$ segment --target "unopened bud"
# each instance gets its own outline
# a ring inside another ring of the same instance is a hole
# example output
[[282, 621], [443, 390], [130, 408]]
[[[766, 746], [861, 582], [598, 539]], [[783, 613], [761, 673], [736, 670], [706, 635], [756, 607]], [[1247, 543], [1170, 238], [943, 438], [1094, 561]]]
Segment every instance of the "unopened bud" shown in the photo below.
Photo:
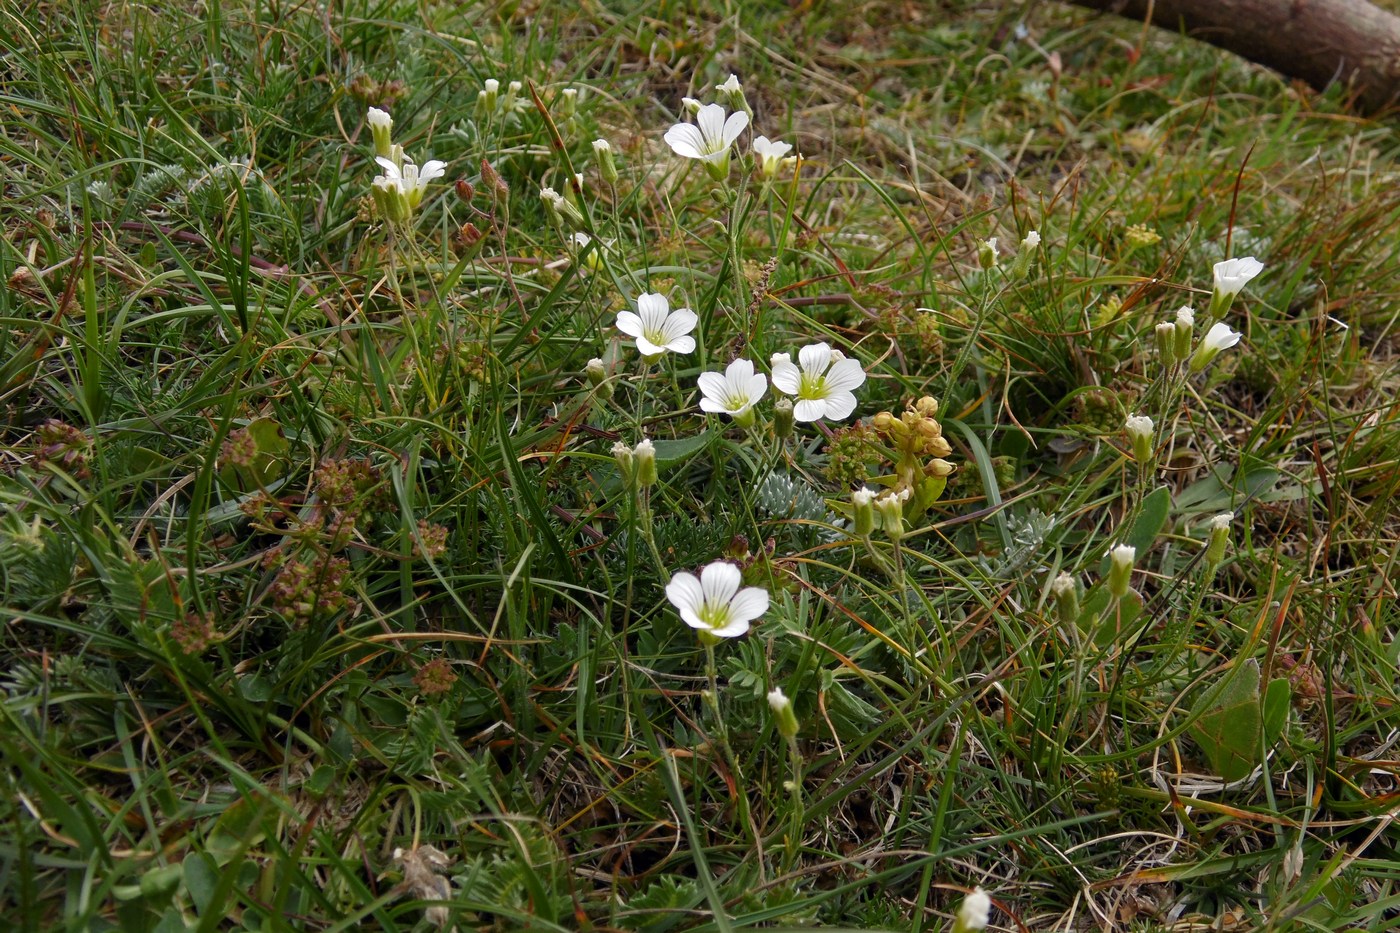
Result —
[[996, 237], [992, 237], [978, 244], [977, 254], [979, 266], [985, 270], [989, 270], [997, 266], [999, 253]]
[[1143, 415], [1130, 415], [1125, 421], [1124, 429], [1130, 439], [1133, 449], [1135, 458], [1141, 466], [1148, 467], [1153, 459], [1155, 444], [1154, 424], [1150, 417]]
[[608, 185], [616, 185], [619, 179], [619, 174], [614, 159], [611, 147], [608, 140], [600, 138], [594, 141], [592, 145], [598, 163], [600, 175]]
[[366, 119], [369, 125], [377, 157], [392, 158], [393, 152], [392, 135], [393, 119], [386, 111], [372, 106], [367, 112]]
[[1223, 560], [1228, 542], [1233, 513], [1226, 512], [1217, 515], [1211, 520], [1206, 548], [1205, 559], [1208, 565], [1212, 567], [1218, 566]]
[[578, 94], [578, 90], [574, 88], [566, 88], [561, 92], [558, 105], [558, 114], [563, 120], [567, 120], [573, 117], [576, 112]]
[[1177, 361], [1175, 352], [1176, 326], [1170, 320], [1156, 324], [1155, 331], [1156, 344], [1161, 364], [1165, 367], [1170, 367]]
[[793, 406], [792, 402], [786, 398], [779, 398], [774, 402], [773, 411], [773, 427], [775, 436], [780, 442], [790, 438], [793, 434], [795, 422]]
[[1051, 594], [1054, 601], [1057, 614], [1062, 624], [1071, 625], [1076, 624], [1081, 612], [1077, 582], [1073, 576], [1067, 573], [1060, 573], [1051, 584]]
[[881, 525], [886, 535], [893, 541], [899, 541], [904, 536], [904, 506], [911, 494], [909, 489], [905, 488], [896, 493], [888, 493], [876, 500], [875, 507], [879, 514]]
[[611, 452], [618, 466], [619, 472], [623, 480], [624, 485], [630, 489], [636, 488], [637, 482], [636, 462], [633, 449], [619, 441], [613, 445]]
[[482, 91], [479, 92], [479, 99], [483, 100], [484, 104], [489, 111], [494, 112], [499, 102], [499, 93], [500, 83], [498, 79], [490, 78], [484, 81]]
[[636, 480], [638, 487], [644, 489], [654, 485], [658, 480], [655, 450], [653, 443], [649, 439], [645, 438], [637, 444], [633, 450], [636, 466]]
[[1176, 333], [1174, 356], [1177, 361], [1186, 361], [1191, 355], [1192, 349], [1194, 320], [1194, 310], [1188, 306], [1184, 306], [1177, 311], [1175, 323]]
[[795, 738], [799, 730], [799, 724], [791, 701], [784, 693], [780, 687], [776, 687], [767, 694], [767, 699], [773, 714], [776, 727], [781, 735], [788, 739]]
[[454, 191], [459, 200], [465, 203], [470, 203], [473, 199], [475, 195], [475, 188], [466, 178], [460, 178], [455, 182]]
[[876, 524], [876, 517], [874, 509], [874, 504], [875, 493], [866, 487], [852, 491], [853, 521], [853, 532], [860, 537], [866, 537], [874, 531]]
[[1120, 599], [1126, 595], [1130, 587], [1132, 573], [1136, 557], [1136, 548], [1129, 545], [1118, 545], [1109, 552], [1110, 564], [1108, 582], [1108, 588], [1111, 595]]
[[497, 209], [502, 212], [508, 209], [510, 191], [509, 187], [501, 176], [487, 160], [481, 159], [481, 175], [483, 187], [486, 189]]
[[698, 114], [702, 107], [701, 102], [696, 98], [682, 97], [683, 110], [687, 115], [694, 116]]
[[991, 900], [984, 890], [977, 886], [963, 901], [957, 912], [952, 933], [973, 933], [987, 928], [990, 916]]
[[590, 384], [595, 388], [604, 385], [607, 380], [607, 374], [605, 362], [600, 358], [592, 358], [587, 363], [585, 369], [585, 373]]

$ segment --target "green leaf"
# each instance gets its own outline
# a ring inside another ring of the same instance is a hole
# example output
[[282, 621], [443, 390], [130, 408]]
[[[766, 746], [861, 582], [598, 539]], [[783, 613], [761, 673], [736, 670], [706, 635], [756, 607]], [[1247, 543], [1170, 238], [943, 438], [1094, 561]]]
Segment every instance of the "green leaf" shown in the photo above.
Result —
[[1171, 508], [1171, 497], [1169, 489], [1165, 486], [1160, 486], [1145, 497], [1126, 543], [1136, 548], [1139, 559], [1149, 551], [1165, 525]]
[[214, 859], [205, 853], [195, 852], [187, 855], [182, 864], [185, 887], [198, 912], [201, 916], [206, 912], [218, 886], [219, 871]]
[[1190, 729], [1191, 736], [1202, 747], [1216, 772], [1227, 782], [1245, 777], [1258, 762], [1262, 727], [1260, 708], [1260, 669], [1257, 661], [1251, 659], [1226, 672], [1224, 683], [1217, 689], [1207, 690], [1193, 710], [1195, 720]]
[[671, 440], [658, 440], [653, 442], [658, 466], [664, 466], [673, 465], [684, 461], [706, 449], [712, 438], [712, 433], [708, 431], [691, 437]]
[[1277, 741], [1283, 730], [1291, 702], [1291, 692], [1288, 680], [1284, 678], [1277, 678], [1270, 681], [1266, 690], [1263, 705], [1263, 739], [1265, 747], [1271, 746]]

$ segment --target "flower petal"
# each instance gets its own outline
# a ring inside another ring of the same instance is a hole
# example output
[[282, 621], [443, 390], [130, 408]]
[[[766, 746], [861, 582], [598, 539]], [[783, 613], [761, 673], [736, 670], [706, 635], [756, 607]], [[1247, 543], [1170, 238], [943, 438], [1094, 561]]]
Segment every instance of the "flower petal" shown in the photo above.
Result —
[[700, 159], [705, 157], [704, 146], [704, 139], [701, 133], [694, 125], [686, 123], [673, 125], [666, 133], [664, 139], [676, 154], [683, 157]]
[[848, 417], [855, 409], [857, 401], [854, 395], [849, 392], [837, 392], [828, 396], [825, 401], [825, 416], [831, 420], [842, 420]]
[[831, 362], [831, 348], [824, 341], [804, 346], [799, 352], [799, 362], [802, 372], [817, 375], [824, 373]]
[[687, 335], [668, 340], [662, 349], [666, 349], [679, 354], [687, 354], [693, 352], [696, 346], [696, 343], [693, 337]]
[[706, 605], [713, 607], [727, 606], [741, 585], [742, 577], [739, 567], [724, 561], [716, 561], [701, 569], [700, 583], [704, 593]]
[[723, 626], [716, 628], [708, 628], [706, 629], [711, 636], [722, 638], [728, 638], [737, 637], [746, 633], [750, 629], [750, 624], [748, 620], [742, 620], [736, 619]]
[[769, 592], [759, 587], [745, 587], [735, 595], [730, 604], [731, 618], [736, 620], [741, 619], [749, 621], [757, 618], [767, 611], [769, 604]]
[[635, 341], [639, 352], [644, 356], [650, 357], [659, 355], [667, 351], [667, 347], [656, 344], [643, 335], [640, 334], [635, 336]]
[[668, 600], [679, 610], [691, 609], [696, 610], [702, 605], [704, 598], [703, 591], [699, 579], [694, 575], [688, 572], [679, 572], [672, 577], [665, 589]]
[[445, 174], [445, 163], [440, 160], [428, 160], [419, 170], [419, 175], [418, 184], [421, 186]]
[[696, 125], [704, 140], [702, 151], [708, 154], [726, 146], [724, 135], [726, 130], [725, 111], [723, 106], [713, 103], [702, 106], [696, 116]]
[[637, 314], [629, 310], [618, 312], [616, 323], [617, 328], [625, 334], [634, 337], [640, 336], [643, 331], [643, 322]]
[[[705, 399], [721, 400], [727, 392], [727, 384], [726, 377], [716, 372], [702, 372], [697, 379], [698, 386]], [[704, 400], [702, 400], [702, 409], [704, 406]]]
[[866, 380], [866, 374], [858, 360], [851, 358], [846, 358], [838, 361], [827, 371], [824, 381], [825, 387], [834, 392], [847, 392], [863, 384]]
[[798, 399], [794, 405], [793, 413], [795, 421], [802, 422], [809, 422], [818, 420], [825, 416], [827, 409], [827, 402], [822, 399]]
[[698, 318], [694, 312], [687, 308], [679, 308], [672, 312], [666, 317], [662, 328], [665, 336], [670, 339], [690, 333], [697, 326]]
[[728, 117], [723, 126], [722, 137], [723, 144], [726, 149], [734, 143], [748, 125], [749, 121], [748, 115], [742, 111], [737, 111]]
[[772, 364], [772, 371], [771, 380], [774, 387], [778, 390], [790, 395], [795, 395], [799, 392], [801, 381], [801, 373], [797, 366], [793, 364], [787, 354], [775, 354]]

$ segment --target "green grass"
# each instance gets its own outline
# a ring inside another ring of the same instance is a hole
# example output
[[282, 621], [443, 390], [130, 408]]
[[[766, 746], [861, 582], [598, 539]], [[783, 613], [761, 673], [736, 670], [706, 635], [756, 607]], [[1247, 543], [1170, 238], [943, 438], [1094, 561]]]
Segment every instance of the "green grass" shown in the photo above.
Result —
[[[1400, 203], [1394, 121], [1351, 116], [1341, 93], [1310, 94], [1214, 49], [1060, 7], [995, 5], [589, 3], [567, 15], [546, 4], [246, 3], [9, 5], [0, 10], [0, 433], [0, 687], [0, 917], [25, 930], [528, 929], [532, 930], [947, 929], [966, 891], [989, 890], [995, 928], [1382, 930], [1400, 919], [1396, 785], [1400, 452]], [[759, 363], [822, 339], [868, 370], [853, 417], [774, 436], [772, 387], [751, 433], [699, 410], [696, 377], [740, 355]], [[736, 158], [728, 196], [661, 142], [687, 95], [709, 101], [731, 70], [742, 79], [757, 133], [794, 143], [806, 161], [767, 187]], [[899, 537], [854, 534], [849, 490], [897, 474], [900, 454], [874, 417], [932, 395], [956, 473]], [[1245, 338], [1198, 375], [1163, 370], [1153, 328], [1190, 302], [1203, 331], [1215, 261], [1253, 254], [1267, 264], [1225, 317]], [[754, 629], [707, 652], [664, 597], [671, 576], [727, 557], [772, 598]], [[386, 106], [410, 155], [448, 162], [410, 226], [385, 224], [374, 211], [368, 106]], [[698, 350], [644, 365], [613, 322], [644, 291], [696, 311]], [[542, 185], [567, 193], [595, 247], [579, 257], [537, 194]], [[660, 482], [630, 491], [612, 450], [654, 439]], [[1139, 470], [1122, 424], [1131, 412], [1155, 419], [1154, 464]], [[477, 110], [485, 79], [524, 81], [518, 109]], [[1137, 545], [1130, 590], [1110, 595], [1106, 551]], [[779, 685], [802, 725], [790, 747], [764, 697]], [[1234, 512], [1222, 562], [1206, 559], [1211, 517]], [[621, 180], [604, 183], [590, 141], [610, 139]], [[998, 267], [979, 268], [978, 244], [998, 237]], [[1034, 228], [1044, 238], [1028, 264], [1017, 245]], [[510, 189], [494, 201], [483, 159]], [[1078, 611], [1053, 586], [1071, 578]]]

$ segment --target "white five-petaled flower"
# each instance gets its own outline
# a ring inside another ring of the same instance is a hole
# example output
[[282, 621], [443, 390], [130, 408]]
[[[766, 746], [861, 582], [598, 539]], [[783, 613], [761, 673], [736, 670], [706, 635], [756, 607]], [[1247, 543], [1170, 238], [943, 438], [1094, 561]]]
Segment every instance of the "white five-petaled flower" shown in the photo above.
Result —
[[772, 381], [775, 388], [796, 398], [793, 415], [797, 421], [806, 422], [822, 419], [840, 420], [849, 416], [855, 409], [856, 401], [853, 390], [865, 382], [866, 376], [858, 360], [847, 358], [838, 350], [821, 342], [803, 347], [798, 353], [798, 364], [793, 363], [788, 353], [775, 353], [771, 359]]
[[699, 321], [694, 312], [687, 308], [670, 309], [668, 301], [664, 295], [644, 293], [637, 297], [637, 311], [625, 310], [618, 313], [616, 324], [619, 330], [635, 339], [639, 351], [645, 357], [655, 357], [665, 352], [690, 353], [696, 348], [695, 339], [689, 335]]
[[702, 372], [697, 379], [702, 396], [699, 407], [706, 412], [728, 414], [737, 420], [751, 413], [752, 408], [763, 396], [767, 389], [767, 379], [765, 375], [756, 371], [752, 361], [740, 358], [730, 363], [723, 374], [716, 372]]
[[1234, 258], [1217, 263], [1214, 267], [1214, 289], [1217, 294], [1224, 296], [1233, 296], [1239, 293], [1248, 282], [1262, 272], [1264, 265], [1253, 256], [1240, 258]]
[[774, 178], [785, 161], [789, 158], [787, 154], [793, 149], [791, 144], [779, 141], [771, 141], [765, 136], [759, 136], [752, 141], [751, 151], [758, 160], [758, 165], [760, 172], [764, 178], [770, 179]]
[[429, 160], [420, 167], [405, 155], [402, 165], [398, 165], [389, 158], [377, 157], [375, 161], [384, 169], [384, 175], [375, 178], [373, 184], [388, 189], [397, 189], [407, 200], [410, 209], [415, 208], [420, 204], [428, 183], [444, 175], [445, 171], [445, 163], [439, 160]]
[[760, 587], [741, 587], [743, 577], [738, 567], [728, 562], [716, 561], [703, 568], [698, 578], [694, 574], [683, 572], [674, 575], [666, 587], [666, 595], [685, 623], [705, 636], [716, 639], [735, 637], [747, 633], [751, 622], [768, 610], [769, 594]]
[[697, 159], [707, 163], [726, 163], [732, 146], [748, 124], [749, 117], [740, 110], [726, 116], [725, 108], [717, 103], [701, 106], [696, 115], [696, 124], [680, 123], [672, 126], [666, 133], [664, 139], [675, 153], [683, 157]]

